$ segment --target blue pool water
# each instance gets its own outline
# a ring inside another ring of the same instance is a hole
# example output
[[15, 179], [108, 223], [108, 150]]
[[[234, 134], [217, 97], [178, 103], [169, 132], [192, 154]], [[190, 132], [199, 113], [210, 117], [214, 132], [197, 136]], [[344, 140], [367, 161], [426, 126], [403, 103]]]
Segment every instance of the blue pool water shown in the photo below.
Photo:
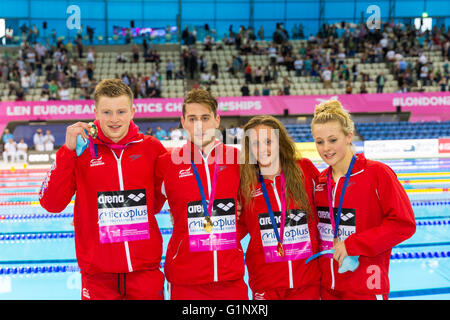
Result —
[[[0, 299], [80, 299], [81, 279], [76, 262], [72, 222], [73, 216], [73, 203], [60, 214], [49, 214], [38, 205], [28, 203], [37, 200], [37, 196], [27, 193], [38, 193], [40, 182], [26, 182], [46, 173], [40, 172], [26, 178], [14, 178], [13, 174], [0, 174], [0, 181], [14, 180], [0, 183], [0, 202], [16, 203], [23, 202], [19, 205], [0, 205]], [[385, 161], [399, 176], [399, 180], [404, 184], [412, 203], [417, 225], [417, 231], [413, 237], [395, 247], [392, 252], [390, 265], [391, 299], [450, 299], [450, 193], [444, 189], [450, 187], [450, 159], [424, 159], [422, 160], [401, 160]], [[163, 236], [163, 249], [165, 254], [172, 230], [167, 206], [156, 216]], [[245, 251], [249, 240], [247, 236], [242, 242]], [[317, 164], [319, 169], [324, 169], [323, 164]], [[20, 176], [21, 170], [15, 171]], [[414, 183], [419, 180], [423, 182]]]

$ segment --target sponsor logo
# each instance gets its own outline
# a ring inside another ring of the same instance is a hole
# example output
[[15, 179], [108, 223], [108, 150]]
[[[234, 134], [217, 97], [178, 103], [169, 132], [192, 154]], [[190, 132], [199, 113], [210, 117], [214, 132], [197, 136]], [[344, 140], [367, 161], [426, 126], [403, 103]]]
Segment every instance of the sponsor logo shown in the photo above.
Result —
[[[237, 221], [233, 218], [226, 218], [230, 216], [222, 216], [225, 218], [216, 217], [216, 216], [212, 218], [212, 220], [213, 228], [221, 230], [228, 229], [235, 226]], [[189, 222], [189, 230], [193, 231], [198, 230], [204, 231], [203, 230], [203, 219], [196, 219]]]
[[255, 300], [265, 300], [265, 292], [261, 293], [259, 293], [255, 292], [254, 297]]
[[130, 155], [129, 158], [133, 161], [141, 157], [143, 155], [139, 154], [137, 155]]
[[180, 170], [179, 173], [179, 178], [190, 176], [194, 175], [193, 174], [191, 170], [191, 167], [187, 168], [189, 169]]
[[227, 211], [233, 207], [235, 205], [231, 202], [227, 203], [226, 205], [222, 203], [217, 204], [217, 207], [224, 211]]
[[96, 159], [92, 159], [90, 162], [90, 167], [98, 166], [103, 165], [104, 165], [104, 162], [102, 160], [102, 155], [100, 158]]
[[291, 238], [297, 238], [301, 236], [308, 235], [309, 233], [309, 231], [307, 227], [305, 228], [300, 228], [302, 229], [296, 228], [290, 230], [286, 230], [284, 233], [284, 236], [286, 239]]
[[263, 195], [261, 188], [258, 188], [258, 189], [251, 191], [251, 197], [256, 197], [262, 195]]
[[[211, 217], [228, 216], [234, 216], [235, 210], [235, 206], [234, 199], [230, 198], [224, 199], [218, 199], [214, 200], [214, 204], [211, 211], [210, 215]], [[194, 218], [203, 217], [204, 213], [203, 206], [201, 201], [195, 201], [187, 203], [187, 212], [188, 218]], [[209, 200], [206, 200], [206, 205], [208, 208]]]
[[321, 223], [319, 223], [318, 226], [318, 228], [320, 235], [325, 237], [325, 236], [329, 235], [333, 236], [333, 231], [330, 224], [327, 224], [325, 225]]
[[348, 228], [344, 228], [346, 229], [339, 227], [338, 233], [338, 237], [342, 240], [345, 240], [346, 238], [354, 233], [355, 233], [355, 228], [353, 227]]
[[324, 183], [322, 184], [318, 184], [315, 189], [316, 192], [322, 192], [324, 189], [325, 184]]
[[146, 209], [142, 209], [136, 208], [138, 209], [131, 209], [124, 211], [104, 211], [99, 213], [99, 217], [98, 222], [100, 225], [104, 225], [108, 223], [109, 222], [115, 222], [120, 221], [124, 219], [131, 220], [140, 220], [141, 217], [147, 217], [147, 211]]
[[341, 220], [346, 221], [354, 217], [354, 214], [350, 212], [341, 216]]
[[[269, 225], [272, 226], [272, 223], [270, 218], [267, 213], [267, 215], [266, 216], [262, 216], [259, 218], [259, 222], [260, 226], [265, 226]], [[280, 223], [281, 219], [280, 214], [276, 215], [274, 215], [275, 221], [277, 223], [277, 227]]]
[[203, 213], [203, 210], [202, 205], [192, 205], [188, 206], [188, 213]]
[[85, 288], [83, 288], [82, 293], [83, 297], [84, 297], [88, 299], [90, 299], [90, 297], [89, 290]]
[[317, 212], [319, 213], [318, 214], [319, 218], [324, 219], [329, 219], [329, 213], [330, 212], [321, 210]]
[[107, 195], [101, 194], [98, 198], [98, 203], [101, 204], [110, 204], [121, 203], [121, 204], [125, 202], [125, 199], [123, 195]]
[[[295, 239], [309, 234], [309, 231], [307, 227], [303, 228], [300, 228], [296, 227], [298, 228], [290, 228], [284, 231], [284, 238], [287, 239]], [[262, 232], [261, 237], [262, 241], [268, 241], [277, 239], [275, 233], [271, 230], [268, 232]]]
[[297, 222], [302, 219], [305, 215], [305, 213], [301, 212], [300, 212], [296, 214], [293, 213], [289, 214], [289, 218], [294, 221]]
[[133, 194], [128, 195], [128, 198], [136, 202], [138, 202], [146, 195], [142, 193], [139, 193], [137, 196]]

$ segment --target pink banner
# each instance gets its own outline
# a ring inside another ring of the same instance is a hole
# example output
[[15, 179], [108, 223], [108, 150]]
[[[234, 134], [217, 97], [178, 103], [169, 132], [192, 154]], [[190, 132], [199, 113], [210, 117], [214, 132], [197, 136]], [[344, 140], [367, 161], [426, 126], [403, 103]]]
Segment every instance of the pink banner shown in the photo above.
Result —
[[[434, 120], [450, 120], [450, 92], [433, 92], [431, 93], [411, 93], [327, 95], [281, 96], [237, 97], [227, 97], [219, 98], [219, 115], [224, 116], [249, 116], [263, 114], [282, 115], [286, 109], [292, 114], [312, 114], [316, 105], [323, 101], [330, 99], [338, 99], [350, 113], [365, 112], [395, 112], [397, 106], [401, 106], [403, 111], [411, 111], [411, 121]], [[82, 120], [94, 118], [94, 100], [79, 100], [59, 101], [36, 101], [0, 102], [0, 130], [2, 131], [7, 123], [11, 121], [46, 120]], [[171, 99], [135, 99], [134, 104], [136, 108], [135, 118], [163, 118], [180, 117], [182, 110], [183, 98]]]
[[371, 112], [395, 112], [397, 105], [401, 107], [402, 111], [411, 111], [411, 116], [410, 121], [423, 121], [438, 120], [443, 121], [450, 120], [450, 92], [431, 92], [427, 93], [402, 93], [372, 94], [326, 95], [288, 96], [276, 97], [280, 99], [279, 105], [283, 104], [283, 109], [288, 109], [290, 114], [313, 114], [315, 105], [329, 99], [337, 99], [341, 102], [345, 109], [352, 113]]

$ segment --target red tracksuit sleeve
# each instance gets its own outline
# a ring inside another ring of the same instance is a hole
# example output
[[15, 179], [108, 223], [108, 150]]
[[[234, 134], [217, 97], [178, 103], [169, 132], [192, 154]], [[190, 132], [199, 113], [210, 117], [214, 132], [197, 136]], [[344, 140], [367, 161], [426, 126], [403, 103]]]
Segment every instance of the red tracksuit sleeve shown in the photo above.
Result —
[[154, 162], [154, 177], [153, 175], [154, 183], [154, 215], [160, 212], [167, 198], [162, 194], [161, 189], [163, 181], [163, 175], [161, 174], [161, 170], [160, 165], [158, 165], [160, 157], [168, 152], [166, 149], [157, 139], [154, 147], [156, 151], [155, 151], [157, 155]]
[[246, 218], [247, 216], [245, 213], [245, 209], [241, 199], [241, 196], [238, 196], [238, 201], [240, 202], [241, 206], [241, 211], [240, 215], [237, 219], [237, 228], [239, 240], [240, 242], [248, 233], [247, 222]]
[[312, 161], [306, 158], [302, 158], [300, 162], [300, 165], [305, 177], [305, 184], [307, 186], [309, 185], [309, 181], [306, 181], [306, 179], [311, 179], [312, 181], [311, 190], [306, 190], [307, 192], [311, 197], [311, 201], [310, 205], [312, 206], [314, 212], [314, 201], [315, 187], [317, 184], [320, 173], [316, 166], [312, 163]]
[[76, 152], [69, 150], [65, 145], [56, 152], [56, 159], [43, 182], [40, 189], [39, 198], [41, 206], [49, 212], [58, 213], [65, 209], [70, 202], [76, 190], [75, 169], [77, 159]]
[[318, 177], [320, 173], [319, 171], [309, 158], [302, 158], [300, 162], [301, 166], [303, 171], [307, 171], [310, 176], [312, 177], [315, 182], [317, 182]]
[[345, 244], [348, 255], [352, 256], [356, 255], [371, 256], [375, 256], [385, 251], [393, 248], [393, 247], [411, 237], [415, 232], [416, 227], [413, 210], [409, 199], [404, 189], [398, 180], [396, 175], [391, 168], [384, 165], [379, 165], [375, 170], [377, 185], [377, 194], [382, 210], [382, 221], [381, 225], [351, 235], [345, 240]]

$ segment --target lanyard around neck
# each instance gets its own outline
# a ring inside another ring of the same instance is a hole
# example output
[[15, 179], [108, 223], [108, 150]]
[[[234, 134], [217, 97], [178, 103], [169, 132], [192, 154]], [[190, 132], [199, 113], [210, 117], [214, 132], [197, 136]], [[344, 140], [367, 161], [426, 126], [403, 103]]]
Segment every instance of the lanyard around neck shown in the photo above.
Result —
[[[193, 169], [197, 184], [198, 188], [200, 192], [204, 214], [205, 217], [210, 217], [215, 196], [216, 187], [217, 183], [219, 168], [218, 160], [219, 158], [219, 150], [217, 150], [215, 160], [214, 172], [210, 193], [208, 206], [207, 204], [204, 190], [200, 176], [196, 166], [192, 160], [190, 160]], [[210, 170], [207, 167], [206, 170]]]
[[348, 183], [354, 164], [357, 158], [353, 156], [345, 177], [345, 180], [342, 188], [337, 212], [336, 221], [334, 221], [334, 214], [332, 201], [331, 194], [332, 190], [331, 186], [332, 174], [332, 169], [330, 166], [327, 173], [327, 183], [328, 199], [330, 218], [334, 231], [334, 238], [338, 238], [338, 231], [339, 227], [343, 201]]
[[[98, 149], [97, 144], [94, 143], [94, 139], [89, 135], [88, 137], [89, 141], [89, 145], [88, 146], [90, 151], [91, 157], [97, 159], [98, 157]], [[123, 150], [127, 148], [128, 148], [129, 144], [116, 144], [114, 143], [112, 144], [102, 141], [98, 136], [97, 139], [98, 140], [104, 145], [114, 150]]]
[[[280, 189], [281, 197], [281, 213], [280, 230], [279, 234], [278, 229], [275, 219], [273, 211], [265, 184], [264, 179], [261, 173], [259, 174], [259, 178], [261, 185], [262, 190], [265, 200], [269, 215], [276, 238], [279, 243], [283, 243], [284, 228], [285, 224], [286, 207], [285, 184], [285, 178], [282, 170], [280, 174], [281, 184], [281, 191]], [[281, 232], [281, 237], [280, 235]]]

